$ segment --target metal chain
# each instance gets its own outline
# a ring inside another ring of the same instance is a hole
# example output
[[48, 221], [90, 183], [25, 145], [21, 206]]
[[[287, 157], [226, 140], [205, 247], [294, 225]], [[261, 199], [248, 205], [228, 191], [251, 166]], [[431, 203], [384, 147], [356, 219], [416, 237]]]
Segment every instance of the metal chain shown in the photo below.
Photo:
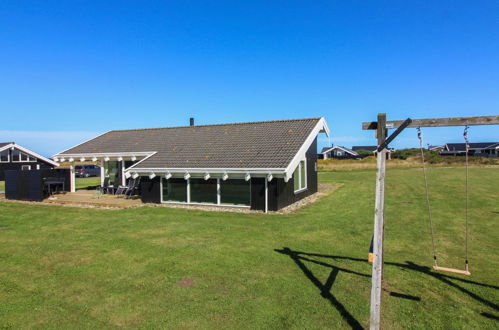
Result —
[[465, 181], [465, 265], [467, 271], [468, 269], [468, 219], [469, 197], [468, 189], [469, 177], [469, 164], [468, 155], [469, 151], [468, 130], [468, 126], [465, 127], [463, 134], [464, 139], [465, 143], [465, 166], [466, 170]]
[[430, 229], [431, 234], [432, 246], [434, 262], [435, 266], [437, 266], [437, 261], [435, 243], [434, 232], [433, 228], [432, 213], [430, 201], [428, 182], [426, 169], [424, 153], [423, 144], [423, 138], [421, 128], [417, 126], [417, 135], [419, 140], [422, 164], [423, 173], [425, 186], [426, 198], [428, 213]]

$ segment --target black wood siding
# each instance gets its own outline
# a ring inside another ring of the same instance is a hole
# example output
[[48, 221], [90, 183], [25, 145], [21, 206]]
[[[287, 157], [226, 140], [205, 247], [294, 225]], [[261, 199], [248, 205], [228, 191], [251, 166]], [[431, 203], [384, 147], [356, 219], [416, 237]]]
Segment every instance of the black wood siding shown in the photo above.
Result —
[[[307, 189], [297, 194], [294, 193], [294, 179], [292, 178], [286, 183], [283, 178], [275, 178], [270, 182], [268, 184], [268, 209], [271, 211], [276, 211], [318, 191], [318, 181], [316, 168], [317, 160], [317, 138], [316, 138], [306, 153], [307, 169]], [[265, 210], [265, 178], [251, 178], [251, 209], [256, 210]]]
[[8, 199], [22, 200], [39, 201], [43, 200], [47, 196], [43, 182], [47, 178], [65, 178], [65, 191], [70, 191], [70, 171], [68, 170], [58, 169], [60, 170], [33, 170], [29, 171], [9, 170], [5, 171], [5, 197]]
[[286, 183], [282, 178], [275, 179], [277, 187], [276, 195], [275, 198], [277, 199], [276, 208], [277, 210], [296, 202], [318, 191], [318, 180], [316, 168], [317, 160], [317, 138], [316, 138], [306, 153], [307, 171], [307, 188], [303, 191], [297, 194], [294, 193], [294, 178], [292, 178]]
[[9, 149], [9, 159], [10, 161], [8, 163], [0, 162], [0, 181], [4, 181], [5, 179], [5, 174], [4, 172], [8, 170], [21, 170], [23, 164], [24, 165], [29, 165], [31, 166], [31, 170], [35, 170], [37, 169], [37, 165], [39, 165], [40, 169], [52, 169], [53, 167], [52, 165], [41, 160], [37, 158], [37, 162], [27, 162], [29, 161], [21, 162], [12, 162], [12, 150]]
[[161, 187], [160, 183], [161, 177], [157, 176], [151, 180], [148, 176], [143, 176], [145, 177], [141, 177], [140, 186], [140, 190], [141, 198], [142, 202], [147, 203], [161, 203], [161, 190], [160, 192]]

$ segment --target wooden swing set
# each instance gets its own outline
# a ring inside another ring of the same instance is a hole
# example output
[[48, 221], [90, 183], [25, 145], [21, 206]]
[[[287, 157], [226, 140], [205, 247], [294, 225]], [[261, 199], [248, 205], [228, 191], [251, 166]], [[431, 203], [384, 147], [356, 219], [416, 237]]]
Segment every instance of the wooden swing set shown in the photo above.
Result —
[[[383, 265], [384, 216], [386, 160], [387, 146], [406, 128], [416, 128], [418, 133], [422, 163], [425, 188], [425, 192], [429, 223], [431, 235], [434, 262], [433, 269], [437, 271], [444, 271], [470, 276], [468, 257], [468, 155], [469, 151], [468, 134], [468, 127], [478, 125], [499, 125], [499, 116], [459, 117], [448, 118], [414, 119], [387, 121], [385, 113], [379, 113], [376, 122], [364, 122], [361, 127], [365, 130], [375, 130], [378, 146], [376, 154], [377, 160], [376, 193], [375, 201], [374, 232], [372, 243], [372, 254], [368, 257], [372, 263], [372, 280], [370, 314], [370, 329], [376, 330], [380, 328], [381, 292], [382, 287]], [[430, 197], [423, 144], [422, 127], [449, 127], [452, 126], [464, 126], [465, 156], [466, 171], [465, 192], [465, 269], [457, 269], [438, 266], [436, 253]], [[388, 129], [397, 129], [389, 136]]]

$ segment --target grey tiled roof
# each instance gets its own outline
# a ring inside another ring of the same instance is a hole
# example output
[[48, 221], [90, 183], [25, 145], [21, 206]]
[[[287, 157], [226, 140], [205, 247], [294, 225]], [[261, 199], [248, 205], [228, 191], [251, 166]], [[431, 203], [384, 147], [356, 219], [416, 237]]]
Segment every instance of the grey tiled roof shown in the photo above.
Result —
[[308, 119], [283, 120], [227, 124], [126, 130], [111, 131], [82, 144], [65, 151], [60, 155], [69, 154], [113, 153], [122, 152], [157, 152], [156, 154], [138, 164], [136, 168], [285, 168], [291, 161], [321, 118], [310, 118]]

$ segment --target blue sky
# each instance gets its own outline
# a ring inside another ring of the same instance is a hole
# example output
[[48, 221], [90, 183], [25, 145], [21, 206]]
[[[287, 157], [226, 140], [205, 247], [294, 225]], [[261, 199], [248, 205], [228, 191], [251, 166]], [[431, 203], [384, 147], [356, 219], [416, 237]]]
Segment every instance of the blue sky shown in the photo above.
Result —
[[[13, 140], [42, 154], [51, 155], [102, 132], [114, 129], [186, 125], [191, 115], [200, 124], [325, 116], [332, 131], [332, 143], [342, 145], [374, 144], [373, 133], [360, 130], [362, 121], [374, 120], [378, 112], [386, 112], [391, 119], [486, 115], [499, 115], [499, 1], [493, 1], [246, 1], [4, 1], [0, 5], [0, 105], [1, 115], [0, 140]], [[462, 141], [462, 128], [425, 129], [425, 138], [432, 144]], [[471, 127], [470, 141], [499, 140], [499, 127]], [[416, 146], [415, 130], [408, 130], [395, 142], [394, 147]], [[328, 138], [320, 138], [321, 147], [329, 143]]]

